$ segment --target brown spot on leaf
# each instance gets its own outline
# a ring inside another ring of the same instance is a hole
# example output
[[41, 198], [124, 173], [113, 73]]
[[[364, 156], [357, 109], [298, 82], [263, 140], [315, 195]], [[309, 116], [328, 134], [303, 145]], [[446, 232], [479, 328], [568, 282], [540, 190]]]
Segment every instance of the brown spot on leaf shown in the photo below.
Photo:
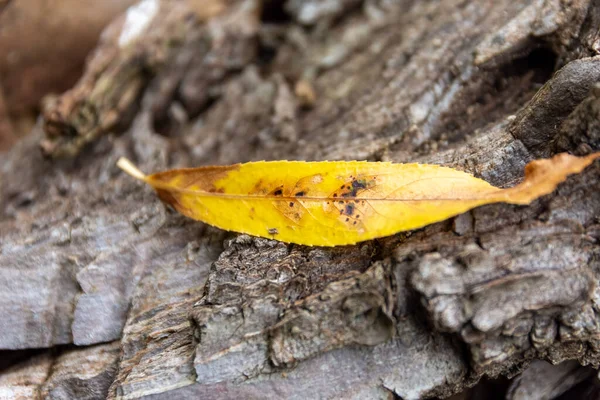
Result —
[[208, 166], [191, 169], [175, 169], [157, 173], [149, 176], [152, 181], [159, 182], [168, 183], [175, 179], [179, 180], [176, 186], [183, 188], [188, 188], [192, 186], [202, 191], [223, 193], [223, 188], [215, 188], [214, 183], [219, 180], [225, 178], [231, 172], [239, 169], [240, 163], [228, 166]]
[[354, 180], [352, 183], [352, 188], [361, 189], [365, 189], [367, 186], [367, 184], [365, 180]]
[[352, 204], [347, 204], [345, 207], [345, 214], [348, 215], [352, 215], [354, 212], [354, 205]]

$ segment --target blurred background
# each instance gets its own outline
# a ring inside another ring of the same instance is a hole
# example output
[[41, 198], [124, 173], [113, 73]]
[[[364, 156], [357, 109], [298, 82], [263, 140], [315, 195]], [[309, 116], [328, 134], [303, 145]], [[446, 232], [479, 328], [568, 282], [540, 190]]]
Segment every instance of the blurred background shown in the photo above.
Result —
[[95, 47], [102, 29], [117, 15], [123, 12], [135, 0], [0, 0], [0, 151], [7, 150], [21, 136], [29, 132], [40, 110], [40, 103], [44, 95], [51, 93], [61, 93], [74, 85], [82, 74], [86, 56]]

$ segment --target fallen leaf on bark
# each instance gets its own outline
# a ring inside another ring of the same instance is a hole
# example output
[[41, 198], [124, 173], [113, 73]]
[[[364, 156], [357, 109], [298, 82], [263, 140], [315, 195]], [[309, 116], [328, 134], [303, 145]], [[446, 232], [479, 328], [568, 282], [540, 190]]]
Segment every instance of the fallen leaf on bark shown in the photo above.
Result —
[[524, 182], [512, 188], [501, 189], [462, 171], [436, 165], [357, 161], [313, 162], [290, 161], [254, 162], [224, 166], [210, 166], [195, 168], [170, 170], [146, 176], [126, 159], [120, 159], [117, 165], [130, 175], [151, 185], [157, 192], [160, 199], [188, 217], [228, 230], [306, 245], [331, 246], [351, 244], [425, 226], [459, 214], [481, 205], [499, 202], [525, 205], [539, 197], [551, 193], [568, 175], [578, 173], [600, 156], [600, 152], [581, 158], [564, 153], [549, 159], [533, 161], [526, 166]]

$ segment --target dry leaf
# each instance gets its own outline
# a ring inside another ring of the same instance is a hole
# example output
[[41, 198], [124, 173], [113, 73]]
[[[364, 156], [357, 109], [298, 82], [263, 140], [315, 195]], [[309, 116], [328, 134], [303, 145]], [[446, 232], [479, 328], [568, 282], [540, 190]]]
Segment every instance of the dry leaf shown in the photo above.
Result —
[[568, 175], [580, 172], [599, 157], [600, 152], [581, 158], [564, 153], [550, 159], [533, 161], [526, 166], [524, 182], [512, 188], [500, 189], [464, 172], [435, 165], [356, 161], [334, 162], [265, 161], [231, 165], [172, 170], [146, 176], [125, 159], [119, 159], [118, 166], [131, 175], [153, 186], [160, 198], [186, 216], [228, 230], [306, 245], [333, 246], [350, 244], [424, 226], [456, 215], [481, 205], [499, 202], [526, 204], [543, 195], [551, 193]]

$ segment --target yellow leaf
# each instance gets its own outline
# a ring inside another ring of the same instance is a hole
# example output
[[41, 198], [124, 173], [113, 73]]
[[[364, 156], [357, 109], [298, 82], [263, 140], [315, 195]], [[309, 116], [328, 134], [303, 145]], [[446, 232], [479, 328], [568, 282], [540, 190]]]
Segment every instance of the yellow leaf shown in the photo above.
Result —
[[154, 188], [161, 199], [185, 215], [223, 229], [305, 245], [333, 246], [351, 244], [425, 226], [451, 217], [481, 205], [499, 202], [526, 204], [543, 195], [551, 193], [568, 175], [580, 172], [599, 157], [600, 152], [582, 158], [563, 153], [551, 159], [533, 161], [526, 166], [524, 182], [512, 188], [500, 189], [464, 172], [436, 165], [357, 161], [341, 162], [262, 161], [226, 166], [213, 166], [165, 171], [147, 176], [125, 159], [119, 159], [118, 166], [134, 177], [144, 181]]

